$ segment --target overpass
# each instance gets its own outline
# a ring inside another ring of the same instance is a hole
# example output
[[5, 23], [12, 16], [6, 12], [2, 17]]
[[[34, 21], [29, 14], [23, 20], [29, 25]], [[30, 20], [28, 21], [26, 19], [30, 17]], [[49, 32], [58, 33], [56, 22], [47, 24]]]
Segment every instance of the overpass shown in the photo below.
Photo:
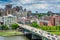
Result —
[[[59, 40], [57, 35], [52, 34], [48, 32], [44, 31], [40, 29], [35, 28], [27, 25], [17, 23], [19, 26], [30, 31], [35, 33], [39, 35], [40, 36], [44, 37], [50, 40]], [[44, 38], [43, 40], [45, 40]]]

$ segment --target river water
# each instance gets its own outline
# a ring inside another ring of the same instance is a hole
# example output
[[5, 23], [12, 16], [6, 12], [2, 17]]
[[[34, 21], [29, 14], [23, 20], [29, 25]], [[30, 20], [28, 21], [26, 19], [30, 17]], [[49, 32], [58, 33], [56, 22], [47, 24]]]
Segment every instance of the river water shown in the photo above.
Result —
[[29, 39], [24, 36], [16, 36], [4, 37], [0, 36], [0, 40], [27, 40]]

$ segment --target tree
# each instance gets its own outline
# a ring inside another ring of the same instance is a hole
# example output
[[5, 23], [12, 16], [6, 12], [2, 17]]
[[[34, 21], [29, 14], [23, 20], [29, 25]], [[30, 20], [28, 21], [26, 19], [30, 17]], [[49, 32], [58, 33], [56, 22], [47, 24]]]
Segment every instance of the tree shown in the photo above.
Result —
[[30, 25], [36, 28], [40, 28], [40, 26], [36, 23], [38, 22], [34, 22]]
[[60, 26], [58, 26], [58, 27], [60, 31]]
[[1, 30], [8, 30], [9, 29], [7, 25], [2, 25], [1, 28]]
[[36, 16], [39, 18], [44, 15], [40, 14], [37, 14]]
[[12, 29], [16, 29], [20, 26], [19, 25], [15, 23], [11, 25]]

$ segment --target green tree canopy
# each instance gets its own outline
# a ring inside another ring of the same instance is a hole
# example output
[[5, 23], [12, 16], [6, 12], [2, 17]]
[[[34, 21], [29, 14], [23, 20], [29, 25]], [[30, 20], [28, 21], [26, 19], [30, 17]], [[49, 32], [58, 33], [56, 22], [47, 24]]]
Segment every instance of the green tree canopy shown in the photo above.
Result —
[[19, 25], [15, 23], [11, 25], [12, 29], [16, 29], [20, 26]]
[[36, 28], [40, 28], [40, 26], [36, 23], [38, 22], [34, 22], [30, 25]]
[[1, 28], [1, 30], [8, 30], [9, 29], [7, 25], [2, 25]]

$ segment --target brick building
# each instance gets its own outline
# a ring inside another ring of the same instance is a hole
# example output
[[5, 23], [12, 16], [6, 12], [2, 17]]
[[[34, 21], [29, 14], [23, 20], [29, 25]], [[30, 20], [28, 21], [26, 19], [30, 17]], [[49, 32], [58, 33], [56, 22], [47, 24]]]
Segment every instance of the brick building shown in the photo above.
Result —
[[43, 26], [60, 26], [60, 16], [52, 16], [45, 18], [42, 20], [40, 20], [40, 25]]

